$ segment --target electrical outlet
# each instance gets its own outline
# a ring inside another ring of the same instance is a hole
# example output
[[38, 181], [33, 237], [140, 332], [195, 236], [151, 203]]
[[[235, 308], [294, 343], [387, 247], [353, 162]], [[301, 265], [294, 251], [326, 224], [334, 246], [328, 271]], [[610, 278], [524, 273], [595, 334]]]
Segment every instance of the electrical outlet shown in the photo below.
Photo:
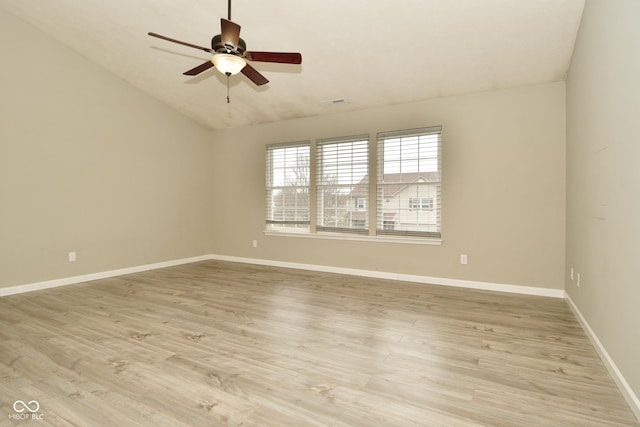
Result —
[[467, 254], [461, 254], [460, 257], [460, 264], [465, 265], [467, 265], [468, 261], [468, 259]]
[[257, 248], [258, 246], [258, 242], [257, 240], [253, 240], [252, 244], [253, 246], [253, 248]]
[[72, 251], [68, 253], [68, 261], [71, 262], [75, 262], [76, 260], [76, 252], [74, 251]]

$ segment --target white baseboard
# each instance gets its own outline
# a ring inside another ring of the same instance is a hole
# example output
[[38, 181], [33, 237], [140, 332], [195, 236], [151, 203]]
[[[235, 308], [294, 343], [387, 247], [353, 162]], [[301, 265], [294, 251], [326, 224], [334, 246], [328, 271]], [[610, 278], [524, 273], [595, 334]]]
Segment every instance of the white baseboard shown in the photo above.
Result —
[[637, 418], [640, 420], [640, 400], [622, 374], [613, 360], [609, 355], [605, 348], [582, 314], [568, 294], [565, 294], [565, 298], [575, 315], [600, 357], [612, 377]]
[[207, 260], [218, 260], [289, 268], [352, 275], [366, 277], [457, 287], [502, 292], [561, 298], [565, 297], [564, 290], [474, 281], [443, 278], [368, 270], [279, 261], [212, 254], [131, 267], [40, 282], [3, 288], [0, 288], [0, 297], [78, 283], [168, 267]]
[[62, 286], [118, 276], [179, 265], [212, 259], [207, 255], [181, 259], [143, 265], [95, 273], [33, 283], [2, 288], [0, 288], [0, 297]]
[[564, 298], [565, 294], [563, 289], [554, 289], [494, 283], [443, 278], [377, 271], [299, 263], [286, 262], [262, 259], [238, 257], [212, 254], [209, 259], [253, 264], [333, 273], [352, 275], [366, 277], [421, 283], [484, 290], [560, 298]]

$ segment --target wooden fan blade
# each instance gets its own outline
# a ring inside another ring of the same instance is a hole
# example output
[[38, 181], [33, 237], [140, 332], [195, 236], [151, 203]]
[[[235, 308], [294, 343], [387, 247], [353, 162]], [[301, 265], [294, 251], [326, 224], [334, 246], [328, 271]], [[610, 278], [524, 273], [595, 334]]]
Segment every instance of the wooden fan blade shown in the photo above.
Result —
[[149, 32], [148, 35], [168, 41], [179, 44], [194, 48], [208, 52], [213, 53], [215, 52], [212, 49], [196, 45], [178, 40], [157, 34], [158, 33]]
[[227, 46], [231, 46], [233, 51], [237, 50], [239, 42], [239, 38], [241, 26], [229, 20], [222, 18], [221, 21], [221, 41], [223, 45]]
[[196, 67], [183, 73], [183, 75], [195, 76], [215, 66], [214, 65], [211, 61], [210, 61], [208, 61]]
[[241, 73], [248, 77], [252, 82], [258, 86], [263, 85], [270, 81], [267, 79], [254, 68], [248, 64], [241, 70]]
[[302, 60], [302, 57], [300, 53], [269, 52], [261, 52], [252, 51], [244, 53], [245, 58], [252, 61], [265, 62], [279, 63], [296, 64], [301, 64]]

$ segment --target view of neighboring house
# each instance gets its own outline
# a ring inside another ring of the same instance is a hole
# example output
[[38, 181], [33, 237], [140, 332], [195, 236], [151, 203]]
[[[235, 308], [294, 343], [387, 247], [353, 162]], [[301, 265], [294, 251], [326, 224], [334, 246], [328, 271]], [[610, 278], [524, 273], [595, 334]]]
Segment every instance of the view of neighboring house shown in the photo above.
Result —
[[[439, 174], [435, 172], [422, 172], [420, 173], [399, 173], [385, 174], [383, 183], [378, 184], [377, 229], [381, 231], [408, 232], [438, 232], [440, 219], [438, 213]], [[318, 217], [322, 219], [325, 230], [338, 229], [350, 229], [355, 232], [369, 229], [369, 219], [370, 203], [368, 195], [368, 175], [365, 175], [360, 182], [347, 190], [339, 191], [335, 189], [320, 191], [318, 195]], [[272, 190], [268, 201], [274, 219], [278, 219], [280, 223], [273, 228], [298, 228], [309, 229], [309, 195], [307, 187], [297, 188], [296, 187]]]
[[[423, 172], [419, 173], [393, 173], [384, 175], [383, 182], [378, 187], [378, 199], [377, 214], [379, 230], [417, 232], [437, 232], [439, 219], [437, 205], [440, 180], [438, 172]], [[367, 228], [368, 207], [367, 186], [357, 186], [351, 193], [344, 218], [344, 222], [355, 228]], [[367, 176], [362, 180], [368, 182]]]

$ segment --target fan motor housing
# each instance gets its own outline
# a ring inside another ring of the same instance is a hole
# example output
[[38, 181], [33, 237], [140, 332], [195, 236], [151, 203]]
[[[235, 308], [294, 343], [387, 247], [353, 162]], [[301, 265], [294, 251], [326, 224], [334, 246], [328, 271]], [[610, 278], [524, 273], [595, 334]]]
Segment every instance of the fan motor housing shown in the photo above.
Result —
[[214, 36], [211, 41], [211, 45], [213, 50], [218, 53], [232, 53], [243, 54], [246, 50], [246, 44], [244, 40], [240, 38], [238, 44], [234, 52], [233, 46], [229, 46], [229, 48], [223, 44], [221, 38], [221, 34]]

